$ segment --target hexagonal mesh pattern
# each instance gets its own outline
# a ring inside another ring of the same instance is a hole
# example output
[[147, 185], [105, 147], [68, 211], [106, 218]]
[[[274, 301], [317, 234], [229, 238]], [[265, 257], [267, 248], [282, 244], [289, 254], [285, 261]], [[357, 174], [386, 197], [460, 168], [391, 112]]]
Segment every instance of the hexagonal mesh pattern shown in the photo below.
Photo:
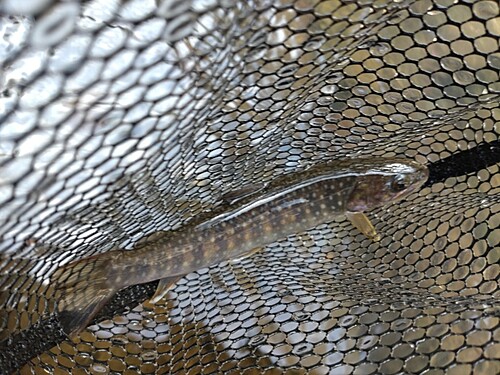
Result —
[[[375, 1], [305, 0], [254, 1], [220, 0], [155, 0], [31, 1], [2, 0], [0, 19], [0, 289], [0, 370], [7, 373], [19, 368], [22, 374], [174, 373], [179, 374], [491, 374], [500, 373], [499, 275], [500, 271], [500, 79], [500, 9], [496, 0], [466, 1], [428, 0]], [[137, 242], [156, 232], [180, 228], [200, 213], [215, 209], [225, 193], [327, 160], [373, 156], [406, 156], [428, 165], [432, 176], [427, 186], [404, 201], [369, 213], [382, 239], [374, 244], [342, 218], [271, 244], [250, 258], [220, 264], [186, 275], [157, 306], [146, 301], [156, 286], [149, 284], [121, 291], [99, 318], [73, 341], [63, 338], [57, 322], [54, 272], [66, 263], [117, 248], [132, 249]]]

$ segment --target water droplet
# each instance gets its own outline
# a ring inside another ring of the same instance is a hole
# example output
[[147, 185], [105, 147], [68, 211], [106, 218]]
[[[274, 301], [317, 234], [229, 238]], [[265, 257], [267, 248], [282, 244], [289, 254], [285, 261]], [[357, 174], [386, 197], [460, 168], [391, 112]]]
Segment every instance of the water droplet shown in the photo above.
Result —
[[103, 374], [108, 372], [108, 371], [107, 367], [101, 364], [96, 363], [92, 365], [92, 370], [97, 373], [103, 373]]

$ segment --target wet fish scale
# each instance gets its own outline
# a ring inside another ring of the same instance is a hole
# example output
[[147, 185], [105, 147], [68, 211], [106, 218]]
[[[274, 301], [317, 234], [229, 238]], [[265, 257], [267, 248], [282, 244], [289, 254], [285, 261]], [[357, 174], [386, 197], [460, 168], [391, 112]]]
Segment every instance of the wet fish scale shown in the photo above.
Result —
[[58, 307], [61, 317], [61, 323], [70, 335], [79, 332], [107, 301], [119, 290], [128, 286], [161, 279], [158, 291], [153, 300], [157, 300], [182, 276], [193, 271], [229, 259], [239, 258], [289, 235], [309, 229], [347, 212], [360, 213], [404, 197], [419, 187], [426, 181], [428, 174], [426, 167], [414, 162], [402, 159], [373, 159], [338, 161], [314, 167], [276, 179], [254, 194], [199, 217], [184, 228], [160, 235], [130, 251], [118, 250], [81, 260], [62, 268], [58, 286], [64, 293]]

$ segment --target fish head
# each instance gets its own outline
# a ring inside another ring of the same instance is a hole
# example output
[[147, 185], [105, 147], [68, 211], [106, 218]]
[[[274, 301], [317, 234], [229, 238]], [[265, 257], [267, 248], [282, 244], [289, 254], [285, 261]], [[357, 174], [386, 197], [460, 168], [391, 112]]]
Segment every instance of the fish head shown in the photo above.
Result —
[[428, 170], [426, 166], [411, 160], [401, 159], [386, 159], [384, 160], [373, 160], [366, 162], [366, 166], [364, 170], [358, 172], [355, 185], [347, 201], [347, 210], [351, 212], [364, 212], [380, 206], [400, 200], [417, 190], [428, 180]]

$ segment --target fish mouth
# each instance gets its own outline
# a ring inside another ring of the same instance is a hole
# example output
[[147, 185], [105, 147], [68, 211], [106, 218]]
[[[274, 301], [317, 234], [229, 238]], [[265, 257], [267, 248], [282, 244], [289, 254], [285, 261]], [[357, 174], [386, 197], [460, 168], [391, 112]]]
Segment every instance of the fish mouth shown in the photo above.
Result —
[[419, 172], [415, 179], [416, 181], [409, 187], [413, 191], [423, 186], [427, 181], [429, 177], [429, 170], [425, 165], [421, 165]]
[[407, 196], [416, 191], [425, 184], [429, 177], [429, 171], [427, 167], [423, 165], [418, 166], [420, 167], [416, 175], [414, 176], [413, 181], [408, 188], [400, 193], [401, 194], [396, 195], [396, 200], [402, 199], [403, 198]]

